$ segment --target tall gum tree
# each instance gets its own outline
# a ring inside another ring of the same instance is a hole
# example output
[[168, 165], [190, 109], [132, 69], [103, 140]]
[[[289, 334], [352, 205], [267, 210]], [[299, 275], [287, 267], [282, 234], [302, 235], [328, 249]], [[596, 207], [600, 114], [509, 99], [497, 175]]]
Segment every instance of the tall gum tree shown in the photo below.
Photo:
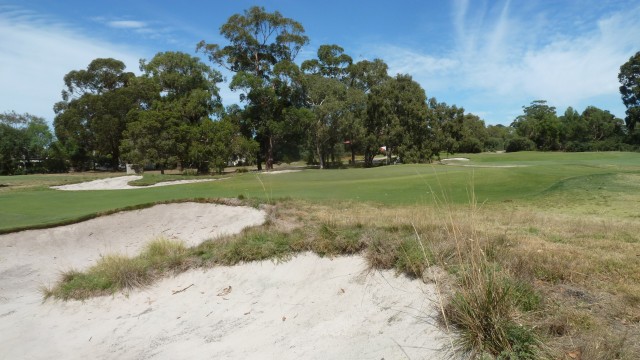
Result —
[[[296, 73], [290, 69], [296, 67], [293, 62], [299, 51], [309, 41], [301, 24], [292, 19], [284, 17], [278, 12], [269, 13], [262, 7], [252, 7], [243, 13], [232, 15], [220, 29], [220, 33], [228, 42], [226, 47], [201, 41], [197, 46], [197, 50], [206, 53], [211, 61], [235, 73], [232, 82], [232, 89], [243, 91], [240, 98], [247, 103], [247, 109], [250, 113], [254, 133], [264, 153], [257, 161], [260, 169], [262, 157], [266, 160], [266, 167], [269, 171], [273, 166], [277, 143], [283, 127], [291, 117], [287, 107], [296, 100], [286, 97], [292, 95], [292, 91], [286, 87], [288, 81], [282, 82], [282, 77]], [[278, 64], [285, 65], [278, 71]]]
[[375, 59], [372, 61], [364, 60], [351, 64], [347, 70], [347, 76], [344, 80], [347, 84], [349, 90], [348, 95], [348, 105], [352, 111], [346, 115], [343, 127], [343, 131], [350, 146], [352, 164], [355, 164], [355, 154], [358, 150], [364, 153], [366, 167], [372, 165], [373, 158], [377, 153], [380, 145], [374, 135], [368, 130], [365, 124], [368, 120], [367, 105], [370, 98], [372, 89], [383, 84], [390, 79], [388, 72], [388, 66], [382, 59]]
[[[371, 138], [386, 147], [387, 163], [391, 163], [393, 154], [397, 153], [401, 160], [409, 162], [428, 162], [431, 156], [430, 141], [432, 135], [427, 116], [427, 100], [425, 90], [408, 75], [397, 74], [397, 76], [372, 89], [368, 102], [366, 128]], [[371, 166], [372, 157], [364, 161]]]
[[[321, 45], [317, 52], [317, 59], [305, 60], [301, 66], [302, 71], [306, 73], [305, 82], [305, 105], [311, 110], [314, 119], [309, 123], [309, 136], [312, 144], [312, 148], [319, 160], [320, 168], [324, 168], [329, 156], [334, 163], [336, 155], [342, 154], [344, 140], [350, 145], [352, 152], [352, 164], [356, 158], [353, 152], [353, 130], [360, 114], [357, 102], [364, 99], [356, 95], [359, 90], [348, 87], [349, 68], [352, 64], [352, 58], [344, 53], [344, 49], [337, 45]], [[362, 100], [361, 105], [366, 104]]]
[[625, 63], [621, 66], [618, 78], [621, 84], [619, 89], [622, 97], [622, 100], [627, 109], [625, 122], [630, 134], [634, 131], [636, 125], [640, 120], [640, 50]]
[[[154, 96], [147, 109], [142, 107], [130, 113], [130, 120], [121, 145], [122, 152], [128, 160], [138, 163], [155, 163], [160, 165], [161, 172], [171, 164], [183, 165], [191, 160], [193, 142], [199, 139], [199, 128], [203, 123], [212, 121], [210, 116], [222, 111], [221, 101], [218, 92], [217, 84], [223, 80], [220, 73], [201, 62], [199, 58], [180, 52], [162, 52], [155, 55], [149, 62], [142, 60], [140, 67], [144, 74], [140, 81]], [[198, 156], [194, 164], [199, 170], [206, 170], [206, 159]]]
[[138, 106], [138, 98], [134, 89], [130, 86], [135, 76], [132, 72], [125, 72], [125, 64], [121, 61], [110, 58], [99, 58], [92, 61], [85, 70], [74, 70], [66, 74], [64, 78], [65, 88], [62, 92], [62, 101], [57, 103], [54, 108], [56, 115], [54, 119], [54, 128], [56, 136], [70, 154], [74, 167], [82, 169], [86, 167], [89, 160], [96, 156], [106, 158], [114, 169], [118, 166], [120, 159], [120, 152], [119, 147], [123, 132], [126, 127], [128, 112]]

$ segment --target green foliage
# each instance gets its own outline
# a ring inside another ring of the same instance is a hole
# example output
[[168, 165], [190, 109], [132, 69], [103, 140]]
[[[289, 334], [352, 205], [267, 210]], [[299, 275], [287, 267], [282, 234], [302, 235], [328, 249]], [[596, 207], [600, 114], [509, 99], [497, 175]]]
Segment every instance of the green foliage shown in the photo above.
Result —
[[301, 69], [305, 72], [332, 79], [343, 80], [348, 76], [349, 68], [353, 62], [351, 56], [344, 54], [344, 50], [341, 46], [335, 45], [321, 45], [317, 52], [318, 59], [307, 60], [302, 63]]
[[98, 58], [92, 61], [85, 70], [73, 70], [65, 75], [64, 80], [66, 88], [62, 93], [62, 101], [57, 103], [54, 107], [56, 114], [54, 121], [55, 134], [69, 155], [73, 167], [80, 170], [92, 168], [97, 157], [106, 159], [112, 168], [117, 168], [120, 158], [120, 142], [128, 121], [127, 114], [133, 109], [137, 108], [140, 103], [148, 100], [145, 93], [137, 88], [134, 73], [125, 72], [125, 66], [123, 62], [113, 59]]
[[528, 138], [524, 137], [517, 136], [508, 140], [505, 145], [505, 149], [507, 152], [530, 151], [535, 150], [536, 145], [533, 141]]
[[345, 84], [335, 79], [323, 77], [319, 75], [308, 75], [306, 78], [307, 96], [307, 105], [310, 109], [312, 116], [305, 117], [308, 123], [309, 133], [311, 147], [317, 156], [321, 169], [325, 168], [325, 164], [329, 155], [334, 155], [336, 151], [335, 147], [341, 145], [343, 137], [341, 129], [342, 119], [348, 115], [348, 109], [346, 105], [347, 99], [347, 88]]
[[291, 130], [296, 129], [296, 111], [286, 111], [301, 101], [300, 81], [302, 72], [293, 61], [300, 50], [309, 41], [301, 24], [291, 19], [284, 17], [278, 12], [268, 13], [264, 8], [255, 6], [241, 14], [234, 14], [220, 29], [220, 34], [228, 41], [228, 45], [221, 47], [217, 44], [206, 44], [203, 40], [199, 43], [197, 49], [206, 53], [211, 61], [235, 73], [231, 83], [232, 89], [242, 90], [241, 100], [246, 101], [252, 133], [260, 144], [262, 157], [257, 159], [260, 168], [262, 159], [266, 160], [267, 169], [272, 169], [279, 144], [291, 135]]
[[149, 108], [134, 109], [128, 115], [129, 122], [120, 146], [124, 157], [127, 161], [143, 165], [153, 163], [160, 165], [161, 171], [173, 164], [186, 164], [193, 161], [199, 170], [206, 169], [205, 165], [210, 160], [200, 148], [206, 146], [208, 126], [211, 122], [208, 116], [221, 111], [221, 104], [218, 92], [217, 83], [222, 81], [220, 73], [210, 68], [196, 57], [180, 52], [163, 52], [156, 54], [150, 62], [141, 61], [141, 69], [146, 73], [139, 83], [145, 83], [155, 92]]
[[[393, 154], [397, 154], [404, 162], [428, 162], [433, 154], [432, 144], [433, 134], [427, 116], [426, 94], [422, 87], [408, 75], [399, 75], [395, 78], [392, 78], [378, 86], [374, 87], [369, 95], [365, 125], [368, 137], [373, 144], [386, 147], [387, 162], [390, 162]], [[368, 158], [369, 162], [367, 165], [371, 165], [372, 158]]]
[[621, 84], [620, 88], [619, 88], [624, 105], [628, 108], [626, 112], [627, 116], [625, 120], [627, 128], [630, 133], [634, 131], [636, 125], [640, 120], [640, 51], [634, 55], [624, 64], [620, 68], [618, 78]]
[[238, 125], [234, 123], [232, 118], [226, 116], [218, 121], [213, 121], [207, 120], [201, 123], [195, 130], [195, 141], [190, 150], [190, 158], [198, 164], [199, 172], [203, 173], [207, 171], [210, 164], [218, 173], [222, 173], [224, 169], [231, 160], [238, 160], [251, 161], [258, 149], [258, 144], [253, 140], [245, 137], [241, 135]]
[[53, 136], [45, 120], [39, 117], [29, 114], [18, 114], [14, 112], [7, 112], [0, 114], [0, 175], [10, 175], [20, 173], [25, 174], [39, 172], [47, 172], [47, 166], [52, 162], [60, 159], [63, 155], [55, 152], [56, 148], [52, 148]]
[[518, 135], [529, 139], [535, 143], [537, 149], [545, 151], [560, 149], [560, 122], [555, 111], [555, 107], [548, 106], [545, 100], [537, 100], [532, 102], [529, 106], [523, 106], [524, 114], [515, 119], [511, 126], [515, 128]]

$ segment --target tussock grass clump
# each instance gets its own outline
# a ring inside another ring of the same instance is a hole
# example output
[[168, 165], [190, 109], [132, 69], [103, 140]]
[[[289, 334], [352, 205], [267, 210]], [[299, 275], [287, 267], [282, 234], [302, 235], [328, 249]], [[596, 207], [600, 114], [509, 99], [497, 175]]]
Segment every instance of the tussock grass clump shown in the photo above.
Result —
[[530, 300], [522, 301], [517, 291], [512, 285], [510, 280], [492, 268], [487, 268], [485, 263], [473, 272], [465, 272], [461, 277], [460, 285], [445, 308], [445, 316], [453, 327], [458, 335], [454, 341], [457, 351], [472, 358], [479, 358], [486, 355], [507, 359], [538, 359], [538, 341], [534, 332], [529, 328], [516, 324], [516, 315], [517, 305], [521, 304], [523, 308], [532, 306], [535, 302]]
[[270, 259], [286, 260], [293, 252], [291, 245], [295, 237], [275, 231], [266, 232], [255, 229], [244, 230], [242, 234], [227, 239], [223, 239], [216, 241], [208, 241], [198, 246], [192, 250], [191, 254], [195, 255], [202, 260], [201, 264], [222, 265], [234, 265], [242, 262], [255, 261]]
[[159, 276], [169, 271], [175, 271], [185, 267], [188, 253], [183, 243], [162, 238], [150, 241], [141, 254], [135, 257], [129, 257], [117, 254], [104, 256], [98, 260], [96, 264], [83, 273], [73, 269], [63, 273], [59, 282], [52, 288], [43, 290], [45, 298], [53, 297], [65, 300], [72, 299], [84, 299], [93, 296], [110, 294], [120, 290], [125, 290], [147, 286]]

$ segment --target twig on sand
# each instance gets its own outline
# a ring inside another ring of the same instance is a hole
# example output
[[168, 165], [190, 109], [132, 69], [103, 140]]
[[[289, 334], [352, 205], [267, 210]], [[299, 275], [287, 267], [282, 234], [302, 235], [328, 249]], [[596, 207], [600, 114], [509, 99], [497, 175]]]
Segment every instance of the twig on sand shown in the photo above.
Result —
[[232, 288], [230, 284], [229, 286], [221, 290], [216, 296], [223, 297], [227, 295], [231, 292]]
[[185, 291], [191, 287], [195, 285], [193, 284], [190, 285], [182, 289], [178, 290], [172, 291], [172, 295], [174, 295], [178, 293], [184, 292]]

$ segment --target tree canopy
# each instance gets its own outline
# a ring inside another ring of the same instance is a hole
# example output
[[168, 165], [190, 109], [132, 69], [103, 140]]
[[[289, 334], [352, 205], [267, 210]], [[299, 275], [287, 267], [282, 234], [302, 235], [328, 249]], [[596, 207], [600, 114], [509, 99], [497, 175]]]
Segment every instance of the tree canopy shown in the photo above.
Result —
[[618, 78], [621, 84], [620, 89], [623, 102], [627, 109], [626, 114], [626, 125], [630, 132], [634, 131], [636, 125], [640, 120], [640, 50], [625, 63], [621, 66]]
[[303, 159], [322, 168], [342, 165], [343, 158], [353, 165], [373, 166], [375, 156], [385, 155], [386, 163], [403, 162], [423, 163], [438, 160], [442, 153], [472, 153], [501, 150], [578, 151], [635, 150], [640, 146], [640, 132], [635, 128], [640, 116], [640, 51], [619, 68], [620, 93], [627, 109], [625, 121], [596, 106], [588, 106], [580, 113], [570, 106], [559, 117], [555, 107], [540, 99], [522, 107], [522, 113], [509, 125], [486, 125], [485, 120], [457, 105], [450, 105], [427, 95], [425, 89], [408, 74], [388, 74], [389, 66], [381, 59], [363, 59], [357, 62], [338, 44], [320, 44], [314, 58], [296, 63], [296, 57], [309, 41], [302, 24], [277, 12], [270, 12], [256, 6], [231, 16], [220, 28], [223, 44], [199, 42], [195, 48], [215, 66], [232, 72], [229, 89], [239, 92], [241, 103], [224, 109], [218, 86], [223, 81], [221, 73], [196, 56], [176, 51], [158, 52], [151, 60], [140, 59], [140, 76], [128, 71], [122, 61], [110, 58], [96, 58], [84, 69], [72, 70], [65, 74], [61, 100], [55, 104], [54, 137], [44, 120], [28, 114], [5, 113], [0, 116], [0, 174], [64, 170], [69, 167], [79, 170], [107, 167], [115, 169], [126, 161], [161, 169], [190, 167], [204, 173], [223, 170], [229, 164], [256, 164], [269, 170], [278, 162]]

